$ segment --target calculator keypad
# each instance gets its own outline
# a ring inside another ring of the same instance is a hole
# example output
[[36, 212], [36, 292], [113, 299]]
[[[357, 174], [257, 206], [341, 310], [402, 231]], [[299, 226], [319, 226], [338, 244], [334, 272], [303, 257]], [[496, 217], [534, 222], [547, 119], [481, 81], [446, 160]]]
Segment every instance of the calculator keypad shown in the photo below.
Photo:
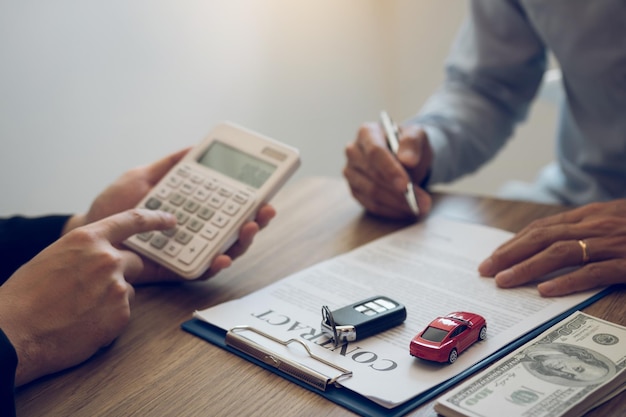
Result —
[[189, 266], [210, 246], [221, 240], [226, 226], [239, 220], [237, 216], [247, 212], [248, 207], [253, 204], [256, 196], [245, 191], [235, 189], [214, 178], [209, 178], [194, 171], [186, 164], [167, 176], [145, 201], [144, 207], [153, 210], [161, 210], [174, 214], [177, 219], [177, 227], [167, 230], [142, 233], [130, 238], [137, 244], [152, 253], [165, 255], [159, 257], [167, 259], [170, 263]]

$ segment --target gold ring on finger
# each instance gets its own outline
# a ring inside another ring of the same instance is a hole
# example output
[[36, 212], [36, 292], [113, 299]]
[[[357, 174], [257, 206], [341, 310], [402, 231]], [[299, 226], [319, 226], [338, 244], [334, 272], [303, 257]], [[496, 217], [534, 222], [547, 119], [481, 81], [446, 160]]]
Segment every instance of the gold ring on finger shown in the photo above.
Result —
[[578, 243], [582, 250], [582, 265], [584, 265], [588, 263], [589, 259], [588, 245], [586, 240], [578, 240]]

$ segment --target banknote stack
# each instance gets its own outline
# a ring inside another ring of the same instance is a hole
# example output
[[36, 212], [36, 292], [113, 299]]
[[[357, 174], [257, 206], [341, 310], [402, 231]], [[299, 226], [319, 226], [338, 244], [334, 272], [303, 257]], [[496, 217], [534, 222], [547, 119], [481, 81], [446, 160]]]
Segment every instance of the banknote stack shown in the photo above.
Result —
[[437, 400], [434, 410], [445, 417], [472, 416], [479, 417], [533, 417], [580, 416], [623, 391], [626, 387], [626, 328], [577, 311], [531, 341], [495, 363]]

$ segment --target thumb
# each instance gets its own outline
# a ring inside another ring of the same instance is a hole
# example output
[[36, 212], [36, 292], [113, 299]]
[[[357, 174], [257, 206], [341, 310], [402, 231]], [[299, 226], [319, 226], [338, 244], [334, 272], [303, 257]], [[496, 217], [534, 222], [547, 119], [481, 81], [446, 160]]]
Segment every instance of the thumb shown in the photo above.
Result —
[[147, 166], [146, 170], [148, 179], [152, 184], [156, 184], [162, 177], [187, 154], [190, 148], [185, 148], [169, 155]]

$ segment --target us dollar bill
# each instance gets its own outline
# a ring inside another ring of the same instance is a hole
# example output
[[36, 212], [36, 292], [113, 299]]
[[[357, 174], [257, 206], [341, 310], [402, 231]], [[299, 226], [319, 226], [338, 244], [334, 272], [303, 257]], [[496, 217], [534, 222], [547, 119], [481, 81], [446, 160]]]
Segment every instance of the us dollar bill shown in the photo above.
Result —
[[624, 390], [626, 386], [626, 327], [602, 320], [581, 312], [575, 312], [539, 336], [498, 361], [437, 400], [434, 409], [440, 414], [447, 417], [467, 416], [484, 417], [536, 417], [579, 416]]

